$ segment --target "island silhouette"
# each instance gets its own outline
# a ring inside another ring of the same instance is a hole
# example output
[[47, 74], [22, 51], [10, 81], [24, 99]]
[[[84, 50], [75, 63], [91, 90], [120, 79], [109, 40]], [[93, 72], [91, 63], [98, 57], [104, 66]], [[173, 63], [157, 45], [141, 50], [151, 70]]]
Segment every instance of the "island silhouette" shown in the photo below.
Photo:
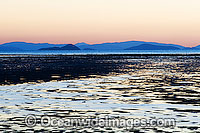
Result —
[[200, 49], [200, 45], [199, 45], [195, 47], [185, 47], [181, 45], [173, 44], [169, 44], [154, 42], [135, 41], [127, 41], [123, 42], [115, 42], [107, 43], [93, 44], [89, 44], [82, 42], [83, 43], [71, 44], [59, 44], [41, 43], [36, 43], [18, 42], [13, 42], [5, 43], [0, 45], [0, 51], [16, 51], [31, 50], [29, 51], [36, 50], [185, 50], [189, 49], [192, 50], [196, 50]]

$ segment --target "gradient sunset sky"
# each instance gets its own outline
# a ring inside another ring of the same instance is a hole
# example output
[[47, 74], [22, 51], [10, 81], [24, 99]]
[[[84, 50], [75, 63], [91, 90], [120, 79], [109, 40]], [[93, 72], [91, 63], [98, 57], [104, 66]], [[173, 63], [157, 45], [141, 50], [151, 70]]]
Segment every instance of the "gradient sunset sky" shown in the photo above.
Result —
[[195, 46], [200, 44], [200, 0], [0, 0], [0, 44], [7, 42], [16, 41], [59, 43], [73, 43], [84, 42], [92, 44], [95, 43], [110, 42], [135, 40], [150, 41], [179, 44], [190, 47]]

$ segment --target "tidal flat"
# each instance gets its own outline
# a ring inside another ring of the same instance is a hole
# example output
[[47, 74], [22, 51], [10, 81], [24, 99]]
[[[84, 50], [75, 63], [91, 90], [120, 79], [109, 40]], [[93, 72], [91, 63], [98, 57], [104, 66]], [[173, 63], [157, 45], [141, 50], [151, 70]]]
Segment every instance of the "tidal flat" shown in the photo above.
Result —
[[[0, 131], [11, 132], [78, 132], [196, 132], [200, 131], [200, 55], [73, 55], [0, 55]], [[71, 127], [43, 127], [39, 124], [33, 127], [27, 127], [24, 121], [25, 117], [30, 114], [34, 114], [38, 118], [44, 115], [56, 118], [68, 118], [103, 117], [107, 116], [115, 118], [133, 119], [140, 118], [150, 119], [155, 118], [173, 118], [177, 121], [175, 127], [142, 127], [140, 126], [131, 128], [123, 127], [89, 127], [85, 126]]]

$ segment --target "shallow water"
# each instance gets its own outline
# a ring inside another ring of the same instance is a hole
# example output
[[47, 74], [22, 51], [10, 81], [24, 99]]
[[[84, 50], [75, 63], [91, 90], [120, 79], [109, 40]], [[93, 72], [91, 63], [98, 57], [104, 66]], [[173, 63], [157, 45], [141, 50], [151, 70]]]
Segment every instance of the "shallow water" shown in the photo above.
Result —
[[[193, 57], [189, 58], [179, 59], [175, 57], [165, 58], [155, 58], [139, 60], [129, 60], [125, 67], [118, 72], [114, 72], [103, 75], [90, 75], [86, 77], [81, 77], [69, 80], [55, 81], [40, 83], [28, 83], [13, 85], [0, 86], [0, 130], [7, 130], [28, 131], [29, 128], [23, 125], [24, 116], [30, 114], [34, 114], [38, 116], [45, 115], [53, 115], [54, 117], [65, 116], [96, 116], [103, 117], [107, 115], [115, 117], [119, 116], [129, 118], [175, 118], [177, 122], [175, 128], [164, 128], [160, 127], [144, 128], [141, 127], [135, 128], [142, 132], [154, 132], [158, 131], [163, 132], [170, 132], [174, 131], [181, 132], [194, 132], [200, 130], [200, 72], [199, 66], [200, 60]], [[111, 129], [99, 128], [80, 128], [75, 130], [80, 132], [84, 130], [92, 131], [117, 131], [126, 132], [130, 130], [124, 128], [115, 128]], [[38, 126], [32, 128], [39, 131], [44, 127]], [[45, 130], [52, 130], [56, 128], [50, 127]], [[69, 131], [74, 131], [74, 128], [68, 128]]]

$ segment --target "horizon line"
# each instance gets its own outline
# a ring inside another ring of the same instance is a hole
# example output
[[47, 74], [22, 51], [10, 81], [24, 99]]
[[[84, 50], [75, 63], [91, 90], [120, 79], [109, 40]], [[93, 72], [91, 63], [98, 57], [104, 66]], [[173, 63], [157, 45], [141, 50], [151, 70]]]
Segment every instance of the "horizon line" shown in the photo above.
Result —
[[115, 43], [130, 42], [144, 42], [155, 43], [170, 44], [177, 45], [190, 48], [200, 46], [198, 44], [195, 46], [190, 47], [188, 46], [184, 46], [180, 44], [174, 43], [168, 43], [155, 41], [151, 41], [137, 40], [127, 40], [125, 41], [110, 41], [99, 43], [89, 43], [85, 42], [71, 43], [56, 43], [42, 42], [33, 42], [29, 41], [31, 42], [25, 41], [11, 41], [3, 43], [0, 44], [1, 45], [8, 43], [17, 43], [15, 42], [21, 43], [19, 42], [23, 43], [27, 43], [40, 44], [50, 44], [61, 45], [64, 44], [62, 45], [66, 44], [70, 44], [74, 45], [80, 43], [85, 43], [91, 45], [101, 44], [110, 43]]

